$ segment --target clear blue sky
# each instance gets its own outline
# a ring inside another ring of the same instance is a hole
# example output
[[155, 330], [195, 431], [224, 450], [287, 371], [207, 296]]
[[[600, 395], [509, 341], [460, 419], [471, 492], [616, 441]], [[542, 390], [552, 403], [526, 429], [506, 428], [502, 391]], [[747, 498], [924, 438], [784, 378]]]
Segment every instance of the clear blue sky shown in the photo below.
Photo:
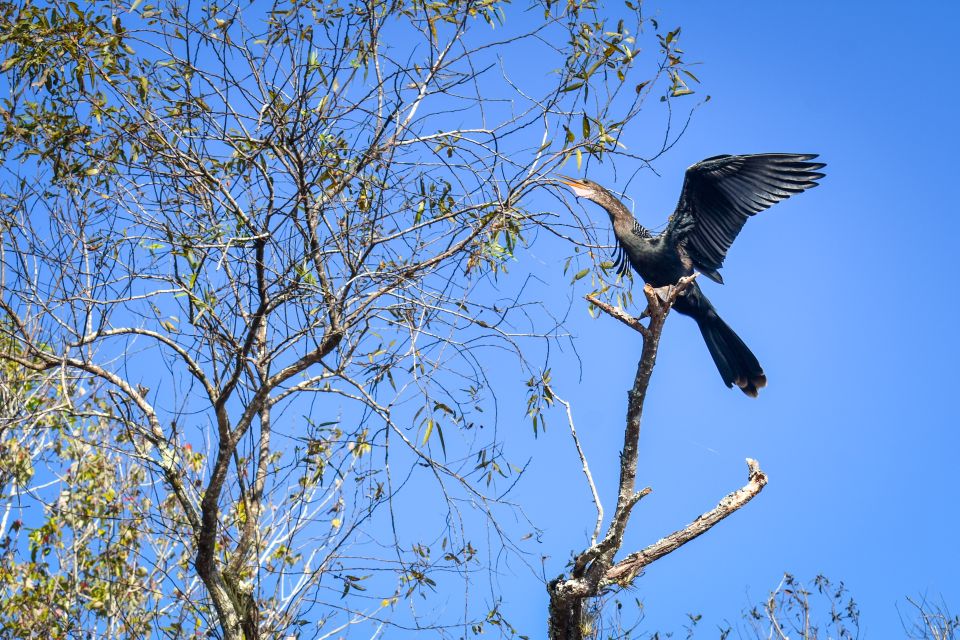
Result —
[[[940, 597], [960, 611], [957, 459], [960, 448], [955, 402], [960, 344], [956, 332], [956, 245], [960, 230], [954, 193], [958, 136], [955, 31], [960, 12], [952, 3], [704, 2], [645, 3], [646, 11], [656, 10], [665, 26], [681, 25], [683, 47], [712, 100], [697, 112], [685, 137], [656, 166], [662, 177], [645, 170], [626, 183], [637, 167], [625, 162], [591, 169], [591, 177], [632, 195], [640, 221], [660, 225], [675, 205], [685, 166], [717, 153], [817, 152], [828, 165], [822, 186], [752, 219], [732, 248], [724, 270], [725, 286], [702, 284], [721, 313], [760, 357], [771, 382], [756, 401], [723, 387], [693, 322], [676, 316], [668, 323], [642, 429], [640, 481], [656, 490], [637, 508], [626, 539], [632, 551], [687, 523], [745, 480], [744, 457], [758, 458], [771, 482], [758, 499], [703, 537], [653, 566], [630, 593], [646, 602], [647, 629], [681, 629], [687, 611], [705, 614], [702, 637], [714, 637], [715, 625], [763, 599], [785, 570], [807, 580], [820, 573], [845, 582], [862, 609], [862, 628], [873, 638], [901, 636], [897, 606], [907, 596]], [[557, 389], [574, 403], [578, 428], [610, 511], [626, 396], [640, 350], [635, 335], [608, 319], [591, 320], [575, 300], [569, 328], [577, 335], [583, 370], [554, 371]], [[533, 553], [547, 555], [546, 577], [559, 575], [572, 550], [581, 549], [592, 526], [592, 509], [569, 436], [556, 413], [548, 433], [529, 444], [533, 462], [516, 498], [546, 533]], [[542, 635], [546, 598], [537, 598], [528, 572], [519, 566], [502, 574], [512, 621], [534, 638]], [[555, 256], [535, 248], [533, 259], [557, 270]], [[585, 202], [584, 213], [604, 222], [604, 212]], [[654, 146], [635, 139], [638, 153]], [[585, 280], [574, 295], [589, 291]]]

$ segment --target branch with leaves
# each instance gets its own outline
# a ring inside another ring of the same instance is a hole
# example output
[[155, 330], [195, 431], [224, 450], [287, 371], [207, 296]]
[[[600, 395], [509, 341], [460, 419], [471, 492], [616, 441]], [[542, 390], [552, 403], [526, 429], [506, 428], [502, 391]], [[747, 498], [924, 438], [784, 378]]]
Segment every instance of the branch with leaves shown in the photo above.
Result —
[[[685, 67], [676, 29], [664, 32], [633, 3], [603, 16], [587, 1], [537, 3], [525, 10], [503, 2], [325, 2], [322, 11], [304, 2], [190, 4], [164, 1], [118, 5], [92, 2], [40, 7], [28, 2], [0, 5], [0, 174], [0, 338], [15, 347], [0, 352], [0, 362], [49, 380], [86, 380], [100, 388], [105, 408], [67, 407], [72, 418], [103, 420], [116, 458], [145, 471], [152, 490], [150, 545], [165, 578], [156, 583], [151, 632], [182, 638], [195, 631], [237, 640], [365, 626], [373, 636], [385, 625], [416, 629], [425, 616], [397, 602], [433, 592], [440, 580], [463, 597], [463, 609], [451, 607], [445, 629], [474, 623], [480, 629], [507, 623], [473, 597], [475, 576], [497, 572], [477, 559], [517, 551], [518, 532], [506, 531], [499, 513], [523, 522], [522, 509], [504, 497], [520, 474], [494, 424], [498, 398], [483, 354], [492, 345], [511, 354], [526, 377], [542, 373], [537, 345], [557, 340], [559, 320], [520, 283], [508, 281], [507, 267], [539, 230], [563, 228], [531, 198], [560, 166], [628, 153], [619, 140], [655, 90], [667, 101], [680, 96], [678, 75]], [[428, 526], [399, 507], [414, 485], [435, 495], [437, 519]], [[511, 78], [502, 60], [535, 51], [548, 75]], [[126, 612], [119, 606], [82, 633], [107, 638]], [[489, 525], [501, 549], [479, 553], [474, 543]]]

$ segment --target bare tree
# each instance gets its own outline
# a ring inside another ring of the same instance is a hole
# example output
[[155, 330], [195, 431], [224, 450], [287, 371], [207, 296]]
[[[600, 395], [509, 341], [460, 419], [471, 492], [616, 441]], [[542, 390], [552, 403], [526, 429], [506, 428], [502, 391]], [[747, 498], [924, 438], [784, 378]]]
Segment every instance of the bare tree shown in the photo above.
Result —
[[[737, 625], [736, 632], [738, 638], [814, 640], [832, 638], [852, 640], [861, 637], [860, 625], [861, 615], [857, 604], [843, 582], [834, 582], [820, 574], [806, 584], [790, 574], [785, 574], [779, 584], [769, 594], [764, 602], [746, 611], [743, 616], [743, 624]], [[899, 612], [905, 637], [920, 640], [949, 640], [957, 637], [960, 626], [960, 618], [951, 614], [945, 603], [932, 601], [926, 598], [907, 598], [905, 607]], [[723, 637], [732, 637], [735, 628], [728, 626], [723, 632]]]
[[[578, 640], [594, 636], [593, 620], [599, 613], [589, 611], [590, 602], [612, 589], [629, 587], [645, 567], [703, 534], [758, 495], [768, 481], [756, 460], [748, 459], [748, 483], [741, 488], [725, 496], [716, 507], [702, 514], [687, 526], [668, 535], [645, 548], [631, 553], [617, 561], [616, 557], [622, 548], [624, 534], [633, 509], [641, 499], [653, 490], [648, 487], [637, 491], [636, 483], [641, 419], [648, 386], [655, 365], [660, 336], [671, 306], [695, 276], [682, 279], [676, 286], [654, 289], [648, 285], [643, 289], [648, 305], [640, 318], [635, 318], [592, 294], [587, 298], [591, 304], [635, 330], [642, 336], [643, 346], [632, 388], [628, 392], [626, 422], [623, 447], [620, 454], [620, 472], [615, 510], [602, 537], [603, 513], [602, 504], [595, 488], [587, 461], [578, 442], [577, 447], [597, 509], [597, 520], [590, 547], [575, 555], [570, 576], [561, 575], [547, 585], [550, 597], [549, 628], [551, 640]], [[571, 429], [575, 442], [577, 438], [571, 418]], [[650, 319], [645, 326], [641, 321], [645, 317]]]
[[769, 595], [763, 604], [749, 610], [744, 616], [748, 629], [740, 632], [740, 637], [813, 640], [820, 638], [834, 638], [851, 640], [859, 637], [859, 609], [843, 583], [835, 584], [823, 576], [817, 576], [808, 587], [789, 574], [785, 574], [779, 585]]
[[901, 614], [902, 623], [908, 638], [920, 640], [953, 640], [960, 636], [960, 616], [951, 613], [946, 603], [942, 601], [938, 602], [932, 601], [925, 597], [918, 598], [906, 598], [908, 606], [906, 614]]
[[[172, 638], [212, 632], [226, 638], [345, 635], [352, 627], [374, 637], [387, 625], [454, 633], [496, 625], [509, 634], [496, 600], [472, 598], [471, 579], [482, 567], [472, 535], [478, 513], [497, 544], [511, 549], [514, 540], [498, 524], [498, 510], [515, 510], [498, 481], [516, 481], [495, 429], [481, 429], [494, 406], [484, 354], [504, 349], [532, 380], [544, 381], [543, 368], [526, 359], [532, 344], [559, 336], [558, 322], [503, 273], [534, 229], [565, 235], [563, 223], [530, 205], [530, 195], [557, 166], [617, 153], [620, 136], [650, 95], [669, 99], [689, 93], [676, 30], [664, 35], [629, 1], [622, 16], [602, 17], [584, 0], [559, 6], [548, 0], [523, 12], [493, 0], [236, 3], [133, 2], [128, 6], [97, 0], [43, 8], [28, 2], [0, 4], [3, 183], [0, 218], [4, 360], [36, 374], [96, 387], [102, 402], [64, 412], [109, 427], [109, 446], [153, 495], [137, 519], [136, 563], [156, 568], [141, 580], [150, 627]], [[637, 495], [626, 493], [615, 531], [579, 560], [575, 580], [623, 582], [645, 562], [637, 556], [605, 569]], [[119, 592], [98, 594], [77, 582], [74, 598], [100, 603], [88, 633], [120, 638], [126, 631], [110, 622], [125, 613]], [[448, 576], [462, 581], [463, 609], [438, 615], [411, 596], [429, 594]], [[402, 505], [420, 501], [418, 478], [432, 478], [439, 503], [417, 524], [432, 531], [411, 536]], [[510, 58], [544, 65], [546, 77], [514, 79]], [[644, 26], [659, 55], [646, 61], [638, 57]], [[638, 373], [637, 403], [646, 387]]]

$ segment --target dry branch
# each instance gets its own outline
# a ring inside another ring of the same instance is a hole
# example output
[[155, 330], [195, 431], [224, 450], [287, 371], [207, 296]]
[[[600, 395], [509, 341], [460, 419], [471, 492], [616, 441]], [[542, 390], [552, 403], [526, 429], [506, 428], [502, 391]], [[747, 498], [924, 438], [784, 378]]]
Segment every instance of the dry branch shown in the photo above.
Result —
[[758, 494], [767, 483], [768, 479], [756, 460], [748, 458], [748, 483], [741, 488], [725, 496], [715, 508], [701, 515], [683, 529], [674, 532], [642, 550], [629, 555], [609, 569], [606, 573], [604, 583], [628, 586], [644, 567], [705, 533], [719, 522], [744, 506]]
[[[612, 586], [626, 587], [636, 578], [644, 567], [699, 536], [748, 502], [761, 491], [768, 480], [756, 461], [749, 458], [749, 484], [727, 496], [713, 509], [702, 515], [686, 527], [614, 564], [614, 558], [621, 548], [632, 509], [651, 489], [636, 490], [638, 447], [643, 406], [655, 363], [660, 338], [665, 321], [673, 304], [694, 279], [695, 275], [681, 279], [676, 285], [655, 289], [648, 285], [643, 288], [648, 306], [639, 319], [590, 295], [586, 299], [599, 309], [643, 335], [643, 346], [633, 385], [629, 392], [623, 448], [620, 457], [620, 473], [616, 508], [603, 538], [575, 557], [570, 577], [561, 576], [548, 584], [551, 640], [581, 640], [584, 636], [584, 612], [586, 600], [599, 595], [604, 588]], [[643, 317], [649, 318], [646, 327], [640, 322]]]
[[612, 317], [645, 336], [647, 336], [647, 328], [642, 324], [641, 319], [633, 317], [622, 310], [607, 303], [601, 300], [595, 294], [588, 294], [585, 298], [586, 300]]
[[577, 434], [572, 414], [571, 404], [554, 393], [555, 399], [565, 407], [567, 415], [569, 428], [582, 466], [582, 469], [591, 492], [592, 499], [597, 511], [597, 518], [594, 531], [591, 538], [591, 544], [595, 546], [601, 531], [603, 518], [603, 508], [589, 465]]

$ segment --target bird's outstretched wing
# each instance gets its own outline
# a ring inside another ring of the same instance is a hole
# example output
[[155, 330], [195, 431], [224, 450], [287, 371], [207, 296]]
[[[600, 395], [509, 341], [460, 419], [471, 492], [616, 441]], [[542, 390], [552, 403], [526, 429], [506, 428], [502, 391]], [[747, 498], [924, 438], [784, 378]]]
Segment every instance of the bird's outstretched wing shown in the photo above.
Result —
[[779, 154], [723, 155], [708, 158], [688, 168], [680, 198], [672, 225], [684, 232], [687, 252], [697, 269], [718, 282], [723, 282], [716, 270], [722, 267], [727, 251], [749, 217], [797, 193], [816, 186], [824, 174], [817, 171], [826, 164], [809, 161], [818, 158], [816, 154]]

